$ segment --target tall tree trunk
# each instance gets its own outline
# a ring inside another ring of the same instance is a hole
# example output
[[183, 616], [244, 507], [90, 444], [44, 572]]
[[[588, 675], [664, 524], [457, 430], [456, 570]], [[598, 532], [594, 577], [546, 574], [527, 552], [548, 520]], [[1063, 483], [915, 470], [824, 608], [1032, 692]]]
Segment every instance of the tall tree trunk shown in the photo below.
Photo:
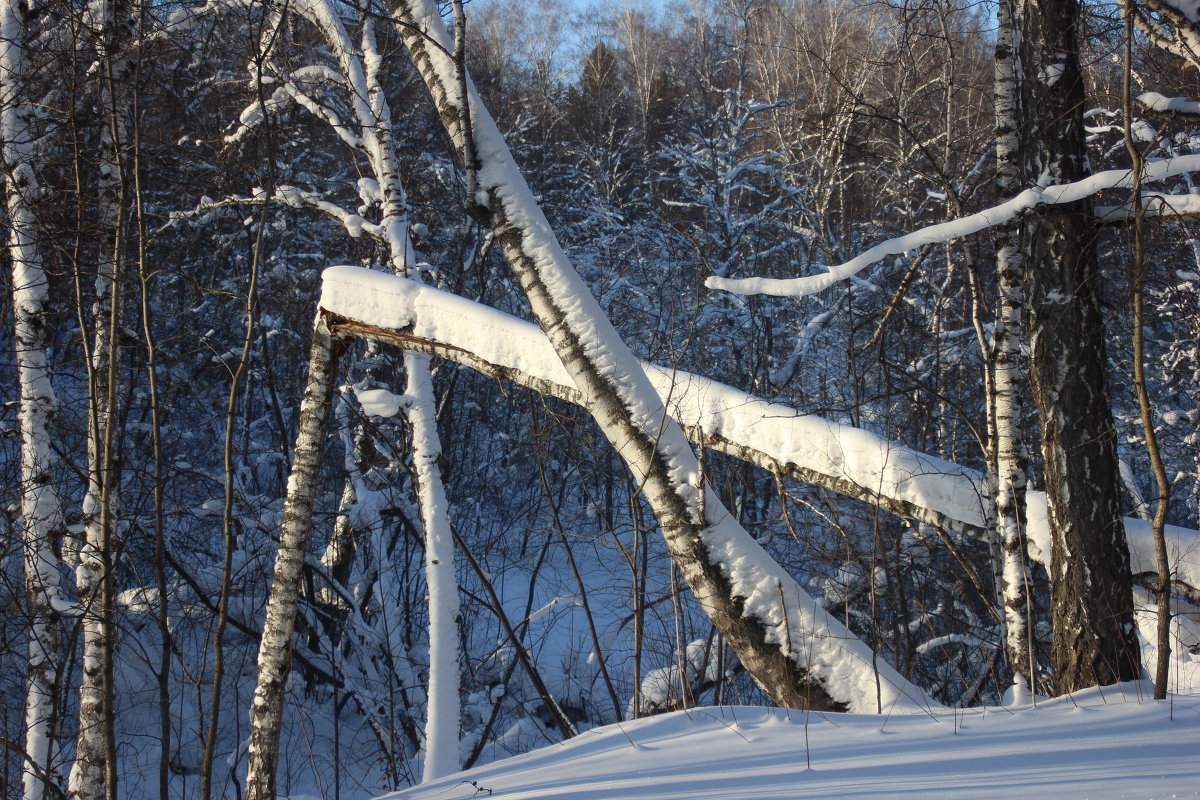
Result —
[[57, 795], [59, 664], [65, 660], [57, 546], [64, 534], [63, 514], [53, 472], [56, 460], [51, 444], [51, 418], [57, 408], [47, 358], [46, 314], [48, 283], [37, 244], [37, 226], [32, 206], [38, 188], [33, 166], [33, 107], [21, 94], [25, 87], [28, 34], [23, 16], [25, 4], [14, 0], [0, 0], [0, 141], [5, 176], [14, 310], [15, 346], [20, 393], [21, 477], [21, 543], [24, 556], [25, 588], [29, 619], [28, 668], [25, 708], [25, 750], [28, 760], [22, 771], [24, 800], [41, 800]]
[[131, 4], [126, 0], [108, 0], [95, 9], [99, 34], [96, 65], [100, 76], [97, 102], [100, 122], [97, 232], [100, 248], [95, 285], [94, 339], [89, 358], [89, 431], [88, 486], [83, 505], [85, 540], [76, 571], [79, 598], [83, 611], [83, 663], [76, 758], [69, 781], [69, 793], [73, 800], [115, 800], [117, 788], [114, 669], [116, 645], [115, 618], [114, 532], [120, 480], [118, 435], [120, 362], [118, 342], [121, 320], [126, 187], [123, 148], [128, 141], [126, 119], [134, 63], [125, 50], [132, 38]]
[[[1000, 296], [990, 363], [993, 369], [992, 428], [991, 433], [997, 533], [1000, 546], [1000, 592], [1004, 610], [1005, 648], [1013, 679], [1013, 702], [1023, 702], [1035, 680], [1035, 661], [1030, 643], [1029, 608], [1025, 502], [1027, 465], [1020, 434], [1024, 410], [1022, 393], [1026, 362], [1023, 350], [1025, 327], [1025, 271], [1016, 224], [997, 228], [996, 272]], [[1013, 5], [1018, 0], [1001, 0], [998, 11], [999, 23], [995, 55], [996, 187], [1001, 198], [1015, 196], [1022, 188], [1020, 136], [1021, 111]]]
[[[1052, 548], [1051, 566], [1052, 660], [1056, 692], [1061, 693], [1140, 677], [1139, 653], [1133, 626], [1129, 563], [1120, 505], [1120, 487], [1108, 387], [1104, 322], [1097, 295], [1098, 268], [1091, 200], [1039, 209], [1025, 220], [1023, 232], [1030, 301], [1030, 368], [1032, 391], [1039, 413]], [[1083, 129], [1084, 85], [1080, 69], [1077, 28], [1079, 12], [1077, 0], [1017, 0], [1015, 9], [1026, 141], [1022, 141], [1027, 181], [1043, 185], [1073, 182], [1088, 175]]]

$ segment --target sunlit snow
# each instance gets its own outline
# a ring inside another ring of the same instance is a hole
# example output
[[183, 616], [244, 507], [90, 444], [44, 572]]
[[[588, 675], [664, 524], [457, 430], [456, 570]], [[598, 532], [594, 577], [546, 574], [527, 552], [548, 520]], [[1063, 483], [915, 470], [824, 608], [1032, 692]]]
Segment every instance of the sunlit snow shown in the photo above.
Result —
[[700, 708], [593, 729], [572, 740], [388, 796], [394, 800], [429, 800], [569, 798], [573, 800], [765, 800], [803, 798], [1087, 798], [1099, 800], [1200, 797], [1200, 697], [1177, 697], [1171, 702], [1151, 702], [1149, 685], [1127, 684], [1040, 702], [1037, 707], [973, 709], [888, 717], [813, 713], [750, 707]]

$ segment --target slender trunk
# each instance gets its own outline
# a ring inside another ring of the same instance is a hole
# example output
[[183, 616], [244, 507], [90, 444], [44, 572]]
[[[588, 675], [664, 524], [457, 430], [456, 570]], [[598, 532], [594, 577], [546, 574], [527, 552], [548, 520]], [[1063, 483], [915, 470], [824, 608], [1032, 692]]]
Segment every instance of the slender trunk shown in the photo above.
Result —
[[[1022, 380], [1026, 367], [1023, 346], [1025, 327], [1025, 271], [1016, 226], [1011, 224], [997, 228], [996, 268], [999, 300], [991, 358], [993, 373], [992, 423], [996, 521], [1000, 550], [999, 586], [1004, 613], [1005, 649], [1012, 674], [1014, 703], [1026, 702], [1035, 678], [1034, 653], [1030, 641], [1027, 551], [1025, 536], [1025, 491], [1027, 483], [1027, 464], [1021, 440], [1021, 423], [1025, 415]], [[995, 59], [995, 101], [997, 170], [996, 185], [1000, 197], [1014, 197], [1022, 188], [1020, 129], [1021, 116], [1018, 67], [1012, 4], [1018, 0], [1001, 0]]]
[[83, 675], [80, 687], [79, 731], [68, 791], [73, 800], [117, 800], [117, 782], [114, 675], [116, 651], [115, 608], [115, 519], [120, 483], [119, 434], [120, 358], [118, 338], [121, 329], [123, 265], [125, 242], [126, 169], [124, 148], [128, 141], [127, 108], [134, 62], [125, 49], [132, 38], [133, 22], [129, 0], [110, 0], [94, 8], [100, 33], [96, 61], [99, 71], [98, 107], [100, 116], [97, 238], [101, 244], [96, 277], [94, 311], [95, 328], [89, 366], [89, 438], [88, 487], [83, 506], [85, 540], [76, 572], [79, 597], [83, 612]]
[[154, 529], [154, 571], [157, 594], [157, 611], [156, 620], [160, 638], [158, 688], [160, 746], [158, 785], [160, 800], [168, 799], [171, 772], [170, 669], [172, 650], [172, 637], [169, 619], [168, 581], [166, 571], [166, 539], [160, 390], [158, 380], [158, 348], [154, 336], [151, 291], [151, 275], [148, 268], [146, 251], [147, 239], [144, 198], [141, 182], [142, 168], [140, 92], [134, 92], [134, 144], [133, 157], [134, 209], [136, 229], [137, 264], [142, 330], [147, 357], [146, 366], [151, 426], [152, 472], [152, 494]]
[[[235, 483], [235, 450], [234, 441], [237, 418], [238, 393], [250, 362], [256, 325], [257, 284], [271, 204], [264, 200], [261, 212], [250, 262], [249, 278], [244, 305], [245, 323], [241, 351], [231, 377], [225, 412], [225, 431], [223, 447], [223, 491], [222, 532], [223, 548], [220, 593], [213, 640], [213, 660], [208, 722], [203, 745], [200, 790], [200, 800], [209, 800], [212, 794], [212, 777], [219, 727], [225, 663], [224, 638], [228, 623], [234, 559], [237, 541], [234, 517]], [[271, 192], [269, 187], [263, 196], [269, 197]]]
[[428, 356], [406, 351], [404, 358], [408, 379], [406, 392], [411, 401], [407, 414], [412, 433], [414, 469], [420, 513], [425, 532], [426, 577], [429, 597], [430, 682], [428, 703], [423, 781], [428, 781], [458, 771], [460, 764], [459, 744], [460, 710], [459, 687], [459, 598], [454, 563], [454, 543], [449, 523], [448, 506], [437, 463], [441, 450], [434, 412], [435, 405]]
[[23, 769], [23, 799], [42, 800], [57, 794], [58, 723], [59, 665], [65, 658], [57, 546], [64, 535], [64, 521], [54, 473], [56, 459], [51, 444], [51, 424], [56, 405], [47, 356], [46, 313], [48, 282], [37, 246], [37, 224], [30, 205], [37, 192], [32, 149], [32, 105], [18, 95], [25, 85], [27, 34], [22, 16], [22, 4], [14, 0], [0, 0], [0, 72], [6, 77], [0, 84], [0, 144], [5, 177], [11, 263], [16, 356], [20, 391], [21, 481], [21, 542], [24, 558], [26, 600], [30, 622], [25, 710], [25, 751], [29, 761]]
[[1123, 128], [1127, 152], [1131, 158], [1133, 177], [1131, 181], [1134, 247], [1131, 267], [1133, 331], [1133, 361], [1134, 381], [1144, 439], [1157, 490], [1151, 523], [1159, 583], [1154, 595], [1157, 608], [1156, 642], [1157, 652], [1154, 681], [1154, 698], [1160, 700], [1166, 697], [1170, 665], [1171, 571], [1165, 541], [1165, 525], [1171, 487], [1159, 447], [1145, 372], [1145, 326], [1144, 303], [1145, 282], [1144, 219], [1145, 208], [1141, 196], [1145, 157], [1138, 148], [1131, 129], [1133, 110], [1131, 92], [1134, 13], [1130, 5], [1125, 6], [1125, 58], [1123, 82]]
[[281, 531], [279, 548], [258, 657], [258, 678], [252, 707], [246, 796], [247, 800], [276, 800], [275, 779], [283, 717], [283, 701], [291, 662], [293, 633], [298, 605], [300, 581], [312, 528], [312, 518], [318, 475], [335, 381], [338, 350], [322, 319], [318, 318], [314, 330], [309, 362], [309, 375], [300, 411], [299, 425]]
[[[461, 763], [460, 742], [461, 713], [460, 684], [459, 589], [455, 569], [455, 547], [450, 524], [449, 506], [438, 461], [441, 453], [429, 356], [409, 351], [403, 355], [407, 377], [405, 413], [412, 433], [412, 457], [419, 512], [425, 535], [425, 554], [428, 595], [430, 658], [423, 783], [460, 770]], [[366, 75], [374, 127], [375, 169], [383, 194], [383, 226], [388, 236], [392, 272], [420, 280], [409, 234], [410, 223], [407, 199], [399, 174], [390, 110], [378, 78], [379, 58], [368, 58]], [[376, 56], [373, 26], [364, 27], [364, 50]], [[465, 46], [461, 3], [454, 3], [459, 22], [458, 50]]]

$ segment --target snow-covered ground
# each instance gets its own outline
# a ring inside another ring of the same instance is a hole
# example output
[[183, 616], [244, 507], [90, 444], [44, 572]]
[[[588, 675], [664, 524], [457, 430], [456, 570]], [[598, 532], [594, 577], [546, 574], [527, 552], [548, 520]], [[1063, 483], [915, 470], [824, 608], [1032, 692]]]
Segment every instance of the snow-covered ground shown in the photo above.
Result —
[[769, 798], [1038, 798], [1143, 799], [1200, 797], [1200, 695], [1175, 696], [1172, 701], [1152, 702], [1147, 684], [1128, 684], [1040, 702], [1036, 707], [974, 709], [902, 716], [820, 714], [755, 707], [699, 708], [590, 730], [569, 741], [386, 796], [392, 800], [427, 800], [568, 798], [572, 800], [765, 800]]

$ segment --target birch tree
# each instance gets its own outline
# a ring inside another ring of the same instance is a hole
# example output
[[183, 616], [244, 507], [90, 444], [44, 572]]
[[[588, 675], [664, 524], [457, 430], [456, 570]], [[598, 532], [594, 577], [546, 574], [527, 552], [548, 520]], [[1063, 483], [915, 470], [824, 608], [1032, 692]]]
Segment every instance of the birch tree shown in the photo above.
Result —
[[[1012, 40], [1020, 111], [1018, 144], [1024, 189], [996, 207], [890, 239], [820, 273], [788, 280], [708, 278], [710, 288], [798, 297], [824, 290], [886, 256], [1002, 225], [1020, 216], [1029, 308], [1030, 383], [1039, 414], [1051, 536], [1054, 545], [1051, 560], [1054, 672], [1057, 692], [1136, 678], [1140, 671], [1132, 624], [1129, 559], [1121, 517], [1114, 431], [1108, 394], [1103, 322], [1097, 295], [1098, 268], [1091, 197], [1103, 189], [1130, 186], [1128, 169], [1091, 174], [1087, 169], [1082, 115], [1084, 97], [1077, 42], [1078, 6], [1072, 0], [1032, 1], [1012, 4]], [[1142, 176], [1148, 180], [1197, 168], [1199, 161], [1183, 157], [1157, 163]], [[1004, 302], [1012, 302], [1013, 278], [1005, 278]], [[1011, 450], [1005, 484], [1014, 487]], [[1013, 142], [1005, 140], [1006, 161]]]
[[26, 4], [17, 0], [0, 1], [0, 130], [8, 219], [8, 245], [12, 267], [13, 307], [18, 378], [20, 383], [21, 489], [21, 544], [24, 556], [25, 592], [29, 615], [28, 668], [25, 705], [25, 762], [22, 772], [24, 800], [44, 800], [62, 791], [58, 784], [60, 666], [66, 661], [62, 614], [67, 605], [60, 591], [60, 562], [57, 551], [65, 532], [62, 508], [54, 472], [58, 462], [51, 444], [53, 418], [57, 405], [48, 365], [46, 324], [49, 285], [38, 244], [39, 229], [33, 208], [41, 191], [35, 170], [36, 149], [35, 106], [26, 95], [30, 87], [26, 53], [30, 44]]
[[[1025, 491], [1027, 483], [1027, 465], [1020, 434], [1023, 414], [1023, 380], [1025, 372], [1025, 273], [1017, 226], [1011, 223], [998, 227], [995, 261], [999, 294], [991, 354], [992, 388], [988, 399], [993, 466], [997, 536], [1001, 550], [999, 587], [1004, 610], [1005, 646], [1014, 686], [1014, 702], [1021, 702], [1034, 685], [1036, 677], [1034, 655], [1030, 646], [1029, 605], [1029, 572], [1027, 566]], [[1020, 55], [1017, 51], [1013, 1], [1000, 1], [995, 60], [996, 188], [1002, 198], [1017, 193], [1022, 186], [1021, 149]]]
[[121, 328], [123, 267], [125, 235], [127, 116], [135, 62], [128, 50], [137, 26], [136, 5], [128, 0], [111, 0], [91, 9], [93, 27], [98, 33], [94, 54], [99, 83], [96, 95], [100, 165], [97, 184], [99, 253], [95, 282], [94, 339], [85, 353], [88, 360], [89, 415], [88, 424], [88, 484], [83, 504], [84, 536], [75, 577], [83, 616], [83, 668], [80, 688], [79, 731], [68, 791], [73, 800], [115, 800], [117, 793], [117, 744], [114, 724], [116, 639], [115, 516], [121, 478], [119, 420], [121, 365], [118, 338]]
[[[404, 356], [407, 379], [405, 413], [412, 430], [412, 454], [419, 512], [425, 534], [426, 576], [429, 594], [430, 651], [428, 704], [423, 778], [428, 781], [459, 769], [459, 685], [458, 588], [454, 570], [454, 549], [447, 501], [437, 461], [441, 450], [436, 421], [434, 394], [427, 355], [408, 353]], [[392, 118], [380, 77], [382, 58], [376, 42], [374, 20], [364, 14], [361, 51], [354, 46], [336, 7], [328, 2], [313, 0], [298, 7], [298, 12], [314, 24], [335, 54], [342, 84], [348, 92], [352, 119], [343, 124], [334, 116], [325, 117], [341, 138], [366, 155], [374, 177], [369, 195], [382, 206], [379, 234], [387, 248], [389, 265], [394, 273], [419, 278], [411, 240], [407, 198], [400, 178]], [[252, 716], [252, 735], [256, 742], [249, 767], [252, 792], [271, 792], [279, 741], [283, 696], [273, 684], [288, 672], [291, 642], [280, 633], [260, 649], [260, 683], [255, 695], [262, 700]], [[297, 587], [279, 582], [299, 578], [278, 570], [271, 601], [277, 612], [270, 626], [283, 632], [285, 615], [297, 613], [293, 596]], [[343, 557], [336, 550], [350, 551], [352, 531], [341, 525], [330, 545], [329, 561]], [[294, 528], [288, 546], [302, 551], [312, 530], [310, 526]], [[280, 193], [284, 202], [301, 204], [300, 191], [288, 186]], [[292, 495], [288, 504], [312, 506], [312, 495]], [[311, 418], [304, 435], [322, 437], [323, 432]], [[347, 213], [342, 216], [349, 228], [361, 224], [361, 218]], [[282, 93], [302, 94], [287, 82]], [[260, 99], [255, 108], [266, 113], [266, 104]], [[309, 365], [315, 380], [319, 364]]]

